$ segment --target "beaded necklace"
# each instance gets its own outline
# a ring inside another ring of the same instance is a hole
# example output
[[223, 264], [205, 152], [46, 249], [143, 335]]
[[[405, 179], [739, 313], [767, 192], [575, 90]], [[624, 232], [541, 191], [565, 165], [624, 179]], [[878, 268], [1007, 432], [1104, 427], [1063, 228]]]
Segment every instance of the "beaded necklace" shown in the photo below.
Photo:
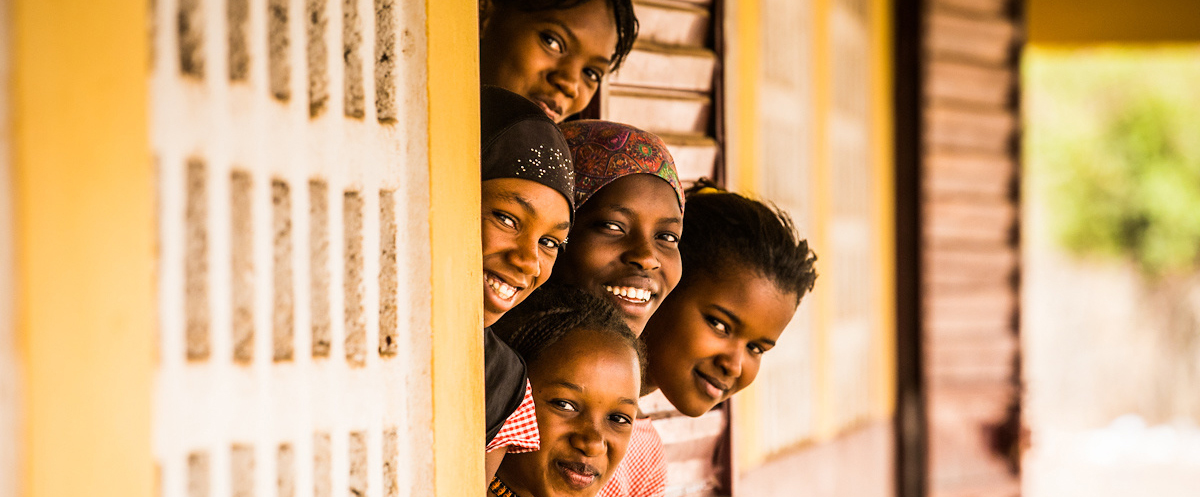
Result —
[[488, 488], [496, 497], [521, 497], [513, 491], [502, 482], [498, 477], [494, 477]]

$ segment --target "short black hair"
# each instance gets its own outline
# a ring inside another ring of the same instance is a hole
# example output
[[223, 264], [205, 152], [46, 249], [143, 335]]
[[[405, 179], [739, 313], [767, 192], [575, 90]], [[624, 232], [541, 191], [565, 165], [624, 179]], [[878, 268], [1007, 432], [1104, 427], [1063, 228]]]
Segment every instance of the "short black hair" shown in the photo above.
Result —
[[491, 327], [493, 332], [512, 347], [528, 364], [537, 362], [542, 352], [572, 332], [588, 330], [600, 333], [607, 339], [629, 346], [637, 355], [640, 373], [644, 376], [645, 362], [645, 352], [643, 346], [611, 303], [604, 299], [575, 288], [556, 284], [547, 284], [531, 293], [525, 300], [509, 311]]
[[[603, 0], [608, 3], [614, 15], [617, 32], [617, 42], [616, 49], [612, 57], [611, 71], [618, 70], [631, 51], [638, 34], [639, 24], [633, 8], [632, 0]], [[550, 10], [563, 10], [572, 8], [592, 0], [493, 0], [496, 4], [506, 7], [512, 7], [521, 11], [530, 12]]]
[[683, 272], [679, 286], [684, 286], [695, 276], [717, 274], [730, 269], [748, 269], [770, 280], [781, 290], [796, 296], [797, 303], [813, 288], [817, 274], [814, 266], [816, 257], [805, 239], [800, 238], [789, 215], [776, 206], [719, 189], [708, 180], [702, 179], [686, 191], [687, 212], [684, 218], [683, 236], [679, 243]]

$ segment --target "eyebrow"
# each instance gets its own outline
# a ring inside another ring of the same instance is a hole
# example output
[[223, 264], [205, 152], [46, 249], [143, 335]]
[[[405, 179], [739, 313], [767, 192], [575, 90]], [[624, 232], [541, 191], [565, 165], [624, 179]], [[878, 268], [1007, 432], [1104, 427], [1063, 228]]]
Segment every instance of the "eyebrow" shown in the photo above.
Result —
[[[551, 384], [582, 393], [584, 389], [580, 385], [565, 381], [558, 381]], [[621, 404], [628, 404], [637, 407], [638, 404], [636, 399], [626, 397], [622, 397], [617, 401]]]
[[[633, 209], [619, 204], [609, 205], [608, 208], [612, 211], [626, 215], [635, 218], [636, 214]], [[682, 218], [677, 216], [666, 216], [658, 219], [658, 223], [663, 223], [682, 224]]]
[[[742, 323], [741, 319], [734, 313], [730, 310], [718, 304], [712, 304], [713, 307], [722, 313], [725, 314], [728, 319], [732, 321], [734, 325], [740, 327]], [[776, 345], [776, 341], [766, 338], [762, 338], [759, 340], [773, 347]]]
[[[545, 22], [557, 25], [564, 31], [569, 39], [568, 42], [572, 45], [576, 46], [580, 45], [579, 39], [571, 28], [561, 20], [556, 18], [546, 18]], [[593, 59], [602, 62], [607, 66], [611, 66], [612, 63], [610, 58], [600, 56]]]
[[513, 202], [518, 204], [529, 214], [535, 213], [536, 211], [533, 205], [528, 199], [516, 192], [507, 190], [504, 190], [496, 193], [496, 197], [499, 199]]

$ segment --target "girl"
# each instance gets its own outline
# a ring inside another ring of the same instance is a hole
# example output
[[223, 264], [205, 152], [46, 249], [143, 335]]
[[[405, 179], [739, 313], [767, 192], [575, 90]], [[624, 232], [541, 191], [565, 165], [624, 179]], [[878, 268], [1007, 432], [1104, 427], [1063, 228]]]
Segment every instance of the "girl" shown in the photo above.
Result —
[[[788, 214], [760, 202], [716, 189], [704, 180], [687, 192], [688, 212], [683, 225], [689, 235], [679, 244], [684, 275], [679, 284], [650, 319], [641, 338], [647, 349], [648, 362], [643, 395], [660, 388], [667, 399], [683, 414], [697, 418], [754, 381], [764, 353], [772, 348], [793, 316], [802, 297], [812, 289], [816, 277], [813, 254], [805, 240], [798, 238]], [[626, 460], [619, 470], [629, 474], [628, 490], [607, 486], [600, 496], [655, 496], [664, 493], [665, 467], [660, 439], [634, 436]]]
[[604, 77], [618, 68], [631, 50], [637, 34], [637, 23], [631, 0], [479, 0], [481, 83], [499, 86], [531, 99], [556, 123], [586, 108]]
[[486, 408], [488, 468], [490, 474], [510, 447], [516, 450], [538, 450], [537, 430], [520, 430], [521, 419], [533, 424], [534, 414], [524, 365], [519, 356], [493, 334], [489, 327], [548, 278], [569, 230], [574, 200], [572, 166], [564, 139], [557, 127], [539, 108], [523, 97], [495, 87], [484, 87], [481, 93], [482, 227]]
[[620, 311], [635, 334], [640, 334], [650, 317], [679, 281], [681, 273], [679, 243], [683, 228], [684, 195], [671, 156], [661, 139], [654, 135], [624, 124], [593, 120], [581, 120], [561, 124], [574, 162], [577, 219], [570, 233], [572, 245], [563, 252], [555, 267], [555, 280], [607, 298]]
[[640, 344], [611, 306], [601, 299], [570, 288], [546, 288], [535, 293], [522, 305], [496, 323], [495, 329], [526, 361], [537, 407], [537, 424], [543, 438], [540, 451], [507, 456], [489, 487], [489, 495], [496, 497], [540, 497], [563, 496], [592, 497], [607, 482], [623, 456], [631, 434], [641, 382], [642, 355]]

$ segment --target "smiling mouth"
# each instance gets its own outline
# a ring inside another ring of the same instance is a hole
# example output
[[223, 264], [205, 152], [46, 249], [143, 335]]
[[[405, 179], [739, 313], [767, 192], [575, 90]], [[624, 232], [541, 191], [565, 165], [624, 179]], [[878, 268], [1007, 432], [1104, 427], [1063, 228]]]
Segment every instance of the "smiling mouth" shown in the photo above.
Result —
[[513, 298], [518, 292], [520, 288], [510, 285], [491, 273], [485, 271], [485, 282], [493, 291], [493, 292], [503, 300], [512, 300]]
[[636, 304], [647, 304], [655, 294], [649, 290], [635, 287], [617, 286], [604, 285], [605, 291], [614, 296], [625, 301]]
[[583, 489], [593, 484], [601, 474], [594, 467], [585, 463], [578, 462], [556, 461], [555, 464], [559, 471], [568, 485], [577, 489]]
[[558, 109], [556, 104], [553, 105], [541, 100], [535, 100], [535, 102], [551, 120], [557, 121], [561, 115], [561, 111]]
[[709, 376], [697, 370], [696, 369], [695, 374], [700, 380], [701, 385], [705, 394], [715, 400], [720, 400], [729, 389], [728, 386]]

